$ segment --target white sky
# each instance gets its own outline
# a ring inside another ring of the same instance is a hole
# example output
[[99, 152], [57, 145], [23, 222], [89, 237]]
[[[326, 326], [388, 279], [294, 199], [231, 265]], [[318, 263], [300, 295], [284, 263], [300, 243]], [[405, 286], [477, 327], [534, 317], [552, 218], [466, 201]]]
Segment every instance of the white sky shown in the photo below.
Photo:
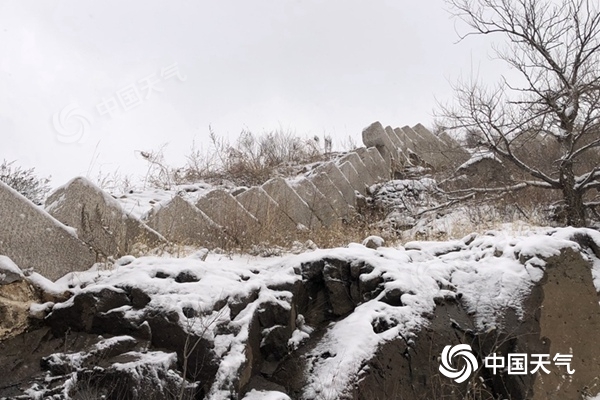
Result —
[[[58, 186], [75, 176], [105, 174], [116, 171], [135, 177], [142, 175], [148, 166], [134, 151], [156, 149], [165, 143], [168, 163], [182, 165], [192, 142], [208, 147], [208, 125], [219, 135], [234, 138], [245, 128], [258, 133], [283, 127], [303, 136], [330, 134], [338, 145], [351, 135], [358, 144], [362, 128], [379, 119], [384, 125], [400, 126], [421, 123], [431, 127], [436, 100], [451, 99], [450, 83], [479, 69], [486, 72], [485, 79], [496, 80], [503, 64], [491, 60], [489, 43], [478, 37], [457, 44], [456, 23], [445, 10], [444, 0], [402, 1], [312, 0], [126, 1], [86, 0], [25, 2], [0, 0], [0, 159], [15, 160], [24, 167], [35, 167], [39, 174], [52, 176], [52, 186]], [[112, 117], [100, 114], [95, 106], [129, 88], [136, 88], [140, 96], [133, 109], [125, 111], [121, 104]], [[59, 135], [52, 117], [69, 105], [77, 105], [75, 112], [91, 123], [80, 136], [77, 114], [63, 121], [63, 137]], [[143, 79], [154, 74], [163, 92], [152, 92], [146, 100]], [[175, 64], [184, 79], [161, 77], [161, 69]]]

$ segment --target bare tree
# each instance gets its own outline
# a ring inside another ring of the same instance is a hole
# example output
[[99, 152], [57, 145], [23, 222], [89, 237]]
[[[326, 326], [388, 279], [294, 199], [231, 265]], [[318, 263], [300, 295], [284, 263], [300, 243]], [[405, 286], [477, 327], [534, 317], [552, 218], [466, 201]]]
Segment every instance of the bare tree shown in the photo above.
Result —
[[502, 78], [496, 86], [488, 87], [475, 81], [455, 84], [456, 104], [452, 106], [443, 106], [440, 115], [445, 117], [452, 128], [480, 131], [483, 144], [519, 172], [505, 190], [516, 190], [530, 186], [557, 190], [562, 194], [568, 225], [581, 226], [586, 225], [585, 208], [590, 190], [600, 188], [600, 4], [597, 0], [446, 0], [455, 16], [467, 25], [467, 33], [459, 34], [461, 40], [473, 35], [490, 35], [504, 37], [503, 45], [493, 47], [495, 54], [518, 73], [516, 79]]

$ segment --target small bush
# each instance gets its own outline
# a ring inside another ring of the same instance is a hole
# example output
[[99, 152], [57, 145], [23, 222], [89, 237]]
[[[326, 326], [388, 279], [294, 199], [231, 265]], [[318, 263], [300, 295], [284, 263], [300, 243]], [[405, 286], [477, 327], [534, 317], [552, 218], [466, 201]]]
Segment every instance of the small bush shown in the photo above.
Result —
[[37, 205], [42, 205], [50, 189], [49, 183], [51, 178], [40, 178], [35, 173], [35, 168], [25, 169], [19, 166], [14, 165], [15, 161], [9, 162], [4, 159], [0, 167], [0, 180], [17, 191]]

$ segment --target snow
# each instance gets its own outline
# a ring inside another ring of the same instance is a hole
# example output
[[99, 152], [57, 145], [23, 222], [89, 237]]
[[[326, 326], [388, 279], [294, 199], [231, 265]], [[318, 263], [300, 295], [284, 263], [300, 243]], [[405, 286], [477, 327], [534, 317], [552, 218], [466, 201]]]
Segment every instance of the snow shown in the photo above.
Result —
[[[127, 263], [116, 264], [112, 270], [102, 270], [97, 266], [88, 271], [71, 274], [54, 283], [42, 281], [37, 275], [32, 275], [37, 284], [54, 291], [69, 290], [75, 293], [87, 291], [96, 292], [104, 288], [139, 288], [152, 297], [145, 311], [176, 312], [182, 325], [190, 332], [212, 341], [220, 362], [214, 383], [207, 398], [217, 400], [229, 398], [233, 378], [239, 375], [246, 362], [246, 345], [251, 321], [262, 303], [276, 303], [289, 309], [292, 295], [289, 291], [271, 289], [291, 286], [302, 278], [299, 274], [302, 265], [328, 257], [373, 266], [372, 272], [359, 276], [363, 280], [378, 276], [384, 278], [383, 290], [376, 299], [359, 304], [349, 315], [329, 325], [324, 333], [306, 353], [311, 378], [304, 389], [302, 399], [339, 398], [360, 373], [362, 367], [384, 342], [400, 337], [410, 342], [429, 321], [428, 317], [434, 312], [436, 299], [462, 295], [461, 302], [473, 316], [477, 329], [492, 329], [501, 324], [497, 317], [509, 306], [519, 315], [523, 315], [522, 302], [532, 286], [544, 276], [544, 258], [559, 254], [564, 249], [580, 250], [580, 246], [572, 240], [578, 235], [588, 234], [596, 244], [600, 244], [600, 232], [570, 228], [540, 228], [515, 235], [500, 231], [469, 235], [462, 239], [444, 242], [410, 242], [396, 248], [382, 247], [373, 250], [355, 242], [344, 248], [320, 249], [296, 255], [288, 254], [267, 258], [244, 255], [221, 255], [204, 251], [183, 258], [155, 257], [126, 258]], [[306, 325], [303, 316], [297, 315], [298, 327], [289, 341], [290, 348], [297, 348], [313, 335], [313, 329]], [[282, 393], [251, 391], [243, 399], [288, 399]], [[144, 311], [126, 307], [121, 310], [135, 323], [141, 323]], [[399, 293], [402, 306], [393, 306], [379, 300], [392, 291]], [[591, 252], [588, 257], [592, 258], [595, 283], [600, 292], [600, 262]], [[158, 353], [144, 354], [160, 364], [170, 362], [172, 355]], [[175, 278], [183, 272], [198, 277], [196, 282], [178, 283]], [[232, 314], [231, 304], [245, 300], [247, 306], [236, 315]], [[188, 318], [183, 312], [183, 308], [194, 308], [194, 317]], [[230, 328], [224, 331], [216, 328], [225, 324]], [[121, 368], [135, 368], [135, 365], [124, 364]], [[70, 301], [53, 307], [64, 307]]]
[[274, 391], [258, 391], [253, 389], [244, 396], [243, 400], [291, 400], [290, 397], [280, 392]]
[[465, 169], [485, 159], [488, 159], [501, 163], [503, 162], [497, 158], [493, 152], [489, 151], [477, 151], [472, 154], [470, 159], [458, 167], [457, 170]]
[[[0, 255], [0, 271], [3, 271], [19, 276], [23, 277], [23, 274], [21, 270], [9, 257], [2, 255]], [[4, 274], [0, 272], [0, 281], [1, 281]]]
[[180, 185], [174, 186], [172, 190], [154, 189], [146, 189], [142, 190], [134, 189], [130, 190], [126, 193], [122, 193], [114, 192], [113, 195], [127, 213], [139, 219], [143, 220], [153, 209], [156, 211], [161, 207], [165, 205], [178, 195], [182, 197], [183, 199], [195, 204], [199, 198], [215, 188], [213, 185], [203, 182], [193, 185]]

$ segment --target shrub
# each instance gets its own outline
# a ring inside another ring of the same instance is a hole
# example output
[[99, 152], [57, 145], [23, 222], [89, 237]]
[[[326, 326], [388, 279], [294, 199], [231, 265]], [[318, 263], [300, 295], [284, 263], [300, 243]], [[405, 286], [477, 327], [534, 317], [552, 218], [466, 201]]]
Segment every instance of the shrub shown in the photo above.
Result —
[[4, 159], [0, 167], [0, 180], [17, 191], [37, 205], [42, 205], [50, 189], [49, 183], [51, 178], [40, 178], [35, 173], [35, 168], [25, 169], [19, 166], [14, 165], [15, 161], [9, 162]]

